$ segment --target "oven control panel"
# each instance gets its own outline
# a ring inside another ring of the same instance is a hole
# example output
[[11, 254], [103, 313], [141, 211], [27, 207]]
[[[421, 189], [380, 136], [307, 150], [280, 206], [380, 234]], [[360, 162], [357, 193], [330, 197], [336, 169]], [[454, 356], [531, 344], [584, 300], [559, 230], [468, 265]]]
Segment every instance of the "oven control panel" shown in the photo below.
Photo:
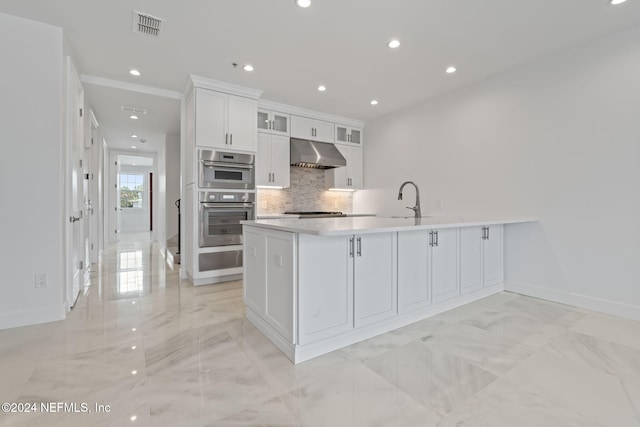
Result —
[[255, 193], [243, 192], [215, 192], [200, 192], [200, 202], [207, 203], [253, 203], [255, 200]]

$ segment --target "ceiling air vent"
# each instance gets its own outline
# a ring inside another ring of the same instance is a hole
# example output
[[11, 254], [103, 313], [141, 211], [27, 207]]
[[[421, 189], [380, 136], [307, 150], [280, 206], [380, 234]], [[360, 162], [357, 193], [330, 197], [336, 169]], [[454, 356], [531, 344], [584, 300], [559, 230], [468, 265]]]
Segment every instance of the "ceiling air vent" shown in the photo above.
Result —
[[133, 26], [132, 28], [134, 33], [142, 33], [151, 36], [158, 37], [161, 25], [164, 19], [159, 18], [149, 14], [136, 11], [133, 11]]

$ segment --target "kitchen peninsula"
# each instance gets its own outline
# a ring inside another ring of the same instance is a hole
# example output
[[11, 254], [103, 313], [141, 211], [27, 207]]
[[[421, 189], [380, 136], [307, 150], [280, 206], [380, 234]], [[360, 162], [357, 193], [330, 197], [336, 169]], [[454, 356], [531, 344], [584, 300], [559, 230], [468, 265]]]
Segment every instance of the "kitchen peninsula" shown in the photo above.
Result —
[[530, 218], [463, 217], [441, 216], [418, 218], [347, 217], [311, 219], [275, 219], [244, 222], [244, 299], [247, 319], [253, 324], [295, 363], [301, 362], [485, 297], [503, 290], [503, 227], [513, 224], [536, 221]]

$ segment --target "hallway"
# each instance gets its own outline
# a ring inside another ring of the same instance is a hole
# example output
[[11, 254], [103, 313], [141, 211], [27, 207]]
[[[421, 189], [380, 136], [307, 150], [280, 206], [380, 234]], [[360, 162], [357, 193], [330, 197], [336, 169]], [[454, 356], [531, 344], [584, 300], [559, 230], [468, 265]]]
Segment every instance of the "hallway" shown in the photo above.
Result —
[[[246, 426], [267, 425], [290, 426], [477, 426], [552, 425], [575, 426], [640, 426], [640, 323], [504, 292], [298, 365], [294, 365], [244, 319], [241, 282], [198, 287], [178, 279], [178, 270], [168, 268], [156, 245], [149, 240], [149, 233], [122, 236], [122, 242], [105, 249], [101, 264], [66, 321], [0, 331], [0, 401], [37, 405], [35, 413], [0, 413], [0, 426]], [[57, 409], [57, 413], [43, 413], [39, 402], [74, 404], [78, 406]], [[92, 412], [83, 414], [83, 403]]]

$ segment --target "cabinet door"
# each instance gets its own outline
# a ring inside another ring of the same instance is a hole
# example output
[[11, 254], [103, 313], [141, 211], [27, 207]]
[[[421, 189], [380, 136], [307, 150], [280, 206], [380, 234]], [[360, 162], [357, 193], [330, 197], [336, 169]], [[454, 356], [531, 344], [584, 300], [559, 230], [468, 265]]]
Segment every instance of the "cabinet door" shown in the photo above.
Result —
[[256, 185], [265, 186], [275, 185], [271, 181], [271, 140], [272, 136], [261, 132], [258, 132], [258, 144], [255, 162], [255, 175]]
[[298, 258], [299, 262], [298, 281], [298, 308], [299, 318], [298, 343], [303, 345], [353, 329], [353, 259], [350, 255], [350, 238], [343, 236], [328, 237], [299, 234], [298, 239]]
[[305, 139], [315, 139], [312, 132], [313, 126], [313, 119], [297, 116], [291, 116], [291, 137]]
[[429, 249], [429, 232], [421, 231], [398, 232], [398, 313], [402, 314], [428, 306], [431, 300], [430, 295], [428, 267]]
[[355, 144], [361, 145], [362, 143], [362, 129], [352, 128], [350, 131], [349, 138], [349, 142]]
[[483, 288], [482, 254], [483, 250], [483, 236], [482, 227], [464, 227], [460, 229], [460, 282], [462, 295]]
[[266, 287], [266, 237], [265, 232], [255, 231], [251, 228], [245, 227], [243, 231], [244, 247], [243, 257], [244, 275], [244, 300], [245, 304], [258, 314], [264, 317], [266, 304], [266, 295], [265, 291]]
[[235, 150], [250, 151], [255, 152], [257, 144], [257, 129], [256, 125], [257, 105], [257, 100], [230, 95], [228, 97], [228, 121], [229, 143], [228, 147]]
[[289, 115], [277, 112], [273, 112], [271, 115], [272, 125], [271, 129], [272, 133], [284, 136], [290, 136], [290, 131], [289, 127], [290, 117]]
[[396, 254], [396, 233], [377, 233], [356, 236], [354, 266], [354, 326], [359, 327], [375, 323], [395, 316], [397, 304], [397, 274], [395, 252]]
[[271, 120], [269, 111], [264, 110], [258, 110], [257, 115], [257, 126], [258, 132], [265, 132], [270, 133], [271, 124], [270, 121]]
[[325, 183], [327, 188], [345, 189], [349, 188], [348, 183], [348, 157], [350, 154], [349, 147], [338, 145], [336, 147], [340, 153], [344, 156], [347, 161], [347, 166], [330, 169], [325, 171]]
[[286, 188], [290, 187], [290, 141], [288, 137], [276, 135], [271, 135], [271, 152], [270, 157], [271, 161], [272, 185], [279, 186]]
[[362, 167], [363, 163], [362, 154], [362, 149], [354, 147], [347, 147], [349, 153], [347, 159], [347, 174], [350, 179], [349, 184], [349, 188], [355, 189], [359, 189], [363, 188], [362, 178], [363, 174]]
[[315, 120], [313, 124], [315, 131], [315, 135], [313, 139], [318, 141], [325, 142], [334, 143], [334, 124], [330, 122], [327, 122], [319, 120]]
[[347, 143], [349, 138], [349, 128], [345, 126], [335, 124], [335, 142], [338, 143]]
[[271, 231], [267, 234], [266, 243], [266, 262], [265, 317], [268, 323], [292, 344], [294, 337], [294, 299], [294, 233]]
[[193, 158], [194, 148], [196, 144], [195, 125], [196, 118], [195, 115], [195, 91], [192, 92], [185, 103], [185, 136], [186, 140], [184, 154], [184, 158], [181, 163], [184, 171], [184, 184], [187, 185], [194, 183], [194, 169], [195, 159]]
[[436, 303], [452, 298], [459, 295], [458, 264], [457, 244], [458, 244], [458, 228], [450, 228], [448, 229], [434, 230], [434, 244], [431, 248], [431, 278], [432, 300]]
[[493, 225], [488, 227], [488, 239], [484, 240], [484, 249], [483, 253], [484, 257], [484, 287], [495, 285], [504, 282], [503, 257], [503, 225]]
[[197, 145], [215, 148], [227, 148], [226, 142], [227, 126], [227, 115], [226, 104], [228, 95], [221, 93], [204, 89], [196, 88], [195, 91], [196, 102], [195, 109], [195, 141]]

